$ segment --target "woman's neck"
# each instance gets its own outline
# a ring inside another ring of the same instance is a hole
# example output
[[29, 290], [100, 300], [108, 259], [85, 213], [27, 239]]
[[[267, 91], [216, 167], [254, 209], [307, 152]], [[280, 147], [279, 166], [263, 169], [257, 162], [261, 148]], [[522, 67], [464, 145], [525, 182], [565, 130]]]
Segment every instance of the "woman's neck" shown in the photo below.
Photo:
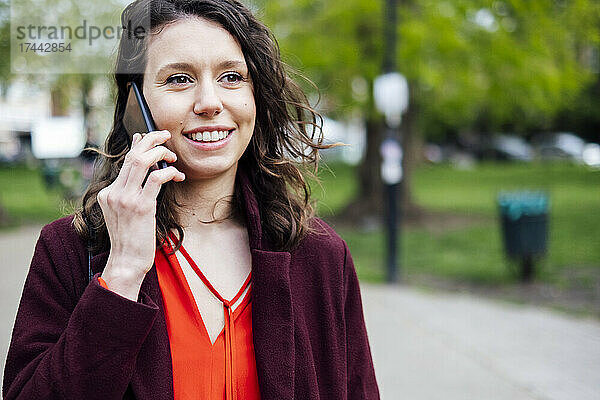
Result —
[[235, 170], [210, 179], [202, 179], [185, 181], [180, 184], [175, 185], [175, 194], [177, 201], [182, 207], [179, 213], [179, 217], [182, 227], [194, 229], [199, 228], [207, 222], [226, 219], [231, 215], [232, 209], [232, 201], [235, 185]]

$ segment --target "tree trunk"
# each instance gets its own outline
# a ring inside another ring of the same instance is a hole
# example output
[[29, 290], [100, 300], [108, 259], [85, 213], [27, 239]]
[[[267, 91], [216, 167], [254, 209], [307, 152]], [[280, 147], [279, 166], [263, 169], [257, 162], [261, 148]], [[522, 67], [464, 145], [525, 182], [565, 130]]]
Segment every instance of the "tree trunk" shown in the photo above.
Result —
[[[357, 169], [357, 177], [359, 184], [359, 193], [333, 221], [342, 224], [356, 224], [368, 227], [381, 226], [385, 209], [384, 194], [384, 188], [380, 170], [382, 160], [379, 148], [383, 139], [385, 125], [382, 118], [371, 112], [366, 122], [366, 144], [365, 157]], [[412, 193], [412, 177], [415, 167], [421, 159], [421, 149], [422, 143], [417, 124], [418, 109], [415, 103], [411, 91], [411, 101], [408, 109], [404, 116], [400, 129], [403, 152], [403, 177], [398, 195], [398, 208], [402, 213], [402, 220], [411, 223], [419, 220], [423, 210], [414, 203]]]
[[422, 160], [422, 137], [418, 129], [417, 118], [418, 120], [418, 107], [416, 103], [414, 93], [417, 87], [413, 85], [413, 87], [410, 91], [410, 96], [409, 105], [403, 117], [402, 124], [400, 128], [401, 134], [403, 153], [403, 158], [402, 162], [403, 170], [403, 176], [399, 199], [403, 217], [408, 221], [418, 220], [423, 210], [415, 204], [412, 189], [412, 179], [415, 168]]
[[382, 121], [376, 118], [372, 118], [366, 121], [367, 132], [366, 151], [365, 156], [358, 170], [358, 177], [360, 190], [359, 198], [364, 202], [368, 209], [372, 209], [374, 213], [379, 214], [383, 209], [381, 198], [381, 188], [383, 184], [380, 173], [381, 156], [379, 150], [383, 137], [384, 127]]
[[380, 226], [384, 210], [383, 193], [383, 184], [380, 173], [381, 157], [379, 150], [380, 145], [383, 137], [384, 127], [383, 121], [373, 114], [366, 120], [366, 144], [365, 155], [356, 171], [359, 189], [358, 194], [334, 220], [343, 223], [357, 224], [366, 227]]

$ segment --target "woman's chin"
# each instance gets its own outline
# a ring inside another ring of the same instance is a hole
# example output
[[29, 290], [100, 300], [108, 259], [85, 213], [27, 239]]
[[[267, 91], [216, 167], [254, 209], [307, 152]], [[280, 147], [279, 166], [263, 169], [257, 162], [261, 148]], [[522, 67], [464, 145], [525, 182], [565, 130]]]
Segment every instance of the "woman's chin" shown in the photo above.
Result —
[[212, 163], [208, 164], [205, 163], [201, 164], [193, 165], [180, 169], [186, 174], [186, 181], [197, 180], [209, 180], [218, 179], [230, 175], [235, 176], [237, 165], [237, 163], [232, 164], [226, 163]]

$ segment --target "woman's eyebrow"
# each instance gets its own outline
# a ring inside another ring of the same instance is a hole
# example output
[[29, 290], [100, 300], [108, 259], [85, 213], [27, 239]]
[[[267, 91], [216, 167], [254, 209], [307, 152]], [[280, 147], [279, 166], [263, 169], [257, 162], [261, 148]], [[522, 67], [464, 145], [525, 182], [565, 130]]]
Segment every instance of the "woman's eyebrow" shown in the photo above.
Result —
[[[171, 70], [180, 70], [191, 71], [195, 69], [193, 64], [185, 62], [176, 62], [174, 63], [170, 63], [160, 68], [156, 74], [156, 76], [160, 76], [164, 71]], [[246, 69], [246, 62], [242, 60], [233, 59], [235, 60], [225, 60], [218, 63], [217, 66], [218, 69]]]
[[245, 61], [239, 60], [226, 60], [219, 63], [218, 66], [221, 69], [234, 69], [238, 68], [245, 69], [246, 65]]
[[186, 70], [190, 71], [194, 69], [192, 64], [188, 63], [178, 62], [174, 63], [170, 63], [160, 68], [156, 74], [156, 76], [162, 75], [160, 74], [164, 72], [164, 71], [172, 69], [179, 70]]

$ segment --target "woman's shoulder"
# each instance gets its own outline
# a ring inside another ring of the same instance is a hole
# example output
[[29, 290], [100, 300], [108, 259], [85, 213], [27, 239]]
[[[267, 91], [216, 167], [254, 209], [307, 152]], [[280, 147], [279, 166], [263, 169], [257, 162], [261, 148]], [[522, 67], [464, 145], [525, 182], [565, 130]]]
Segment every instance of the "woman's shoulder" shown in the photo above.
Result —
[[346, 257], [347, 249], [347, 244], [330, 225], [320, 218], [315, 217], [310, 220], [308, 232], [298, 246], [295, 251], [301, 254], [308, 255], [313, 254], [320, 257], [332, 257], [337, 259]]
[[68, 215], [47, 224], [42, 228], [41, 233], [43, 236], [51, 238], [57, 236], [70, 236], [74, 237], [78, 235], [73, 224], [74, 220], [74, 215]]
[[72, 230], [74, 233], [75, 231], [73, 227], [74, 216], [75, 215], [71, 214], [58, 219], [51, 222], [45, 225], [41, 230], [54, 231], [65, 231]]
[[86, 252], [86, 247], [82, 239], [78, 235], [74, 225], [74, 215], [68, 215], [52, 222], [46, 225], [41, 229], [40, 240], [49, 248], [56, 248], [69, 249], [77, 253]]
[[88, 253], [85, 243], [79, 236], [73, 224], [74, 216], [70, 215], [46, 224], [42, 229], [34, 251], [29, 274], [49, 283], [59, 284], [75, 297], [84, 290], [87, 279], [85, 279], [88, 266]]

